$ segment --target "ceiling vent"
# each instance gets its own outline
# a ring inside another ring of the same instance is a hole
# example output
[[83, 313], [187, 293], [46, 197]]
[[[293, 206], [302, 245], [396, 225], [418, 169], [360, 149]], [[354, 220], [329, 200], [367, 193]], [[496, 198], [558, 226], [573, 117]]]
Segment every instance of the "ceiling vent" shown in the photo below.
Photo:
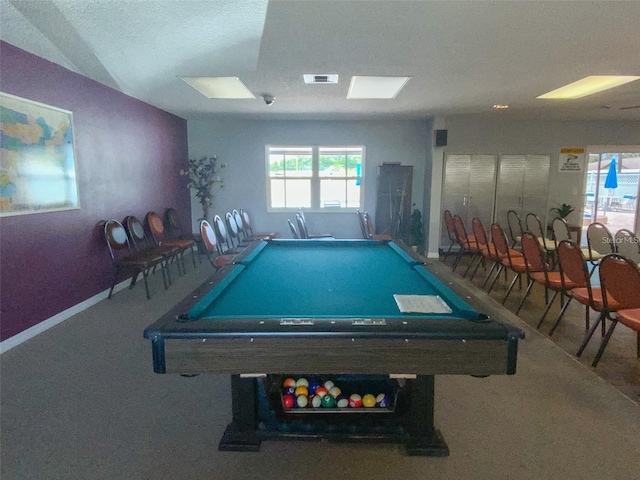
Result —
[[338, 74], [304, 74], [303, 76], [305, 84], [338, 84]]

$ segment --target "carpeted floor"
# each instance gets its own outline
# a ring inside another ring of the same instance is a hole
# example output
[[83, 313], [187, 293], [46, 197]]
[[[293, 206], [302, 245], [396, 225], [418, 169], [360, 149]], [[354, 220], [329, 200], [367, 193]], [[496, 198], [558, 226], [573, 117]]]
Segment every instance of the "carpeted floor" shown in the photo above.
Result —
[[[640, 479], [640, 408], [637, 403], [639, 390], [634, 378], [615, 388], [598, 371], [613, 370], [618, 349], [623, 349], [634, 376], [635, 339], [612, 348], [595, 371], [588, 366], [594, 349], [590, 347], [581, 361], [530, 326], [539, 311], [535, 298], [524, 307], [523, 321], [499, 306], [500, 286], [490, 297], [437, 260], [428, 266], [478, 309], [508, 321], [526, 331], [527, 338], [520, 345], [517, 375], [483, 378], [444, 375], [436, 378], [436, 423], [452, 451], [448, 458], [408, 457], [395, 445], [334, 444], [322, 442], [264, 442], [259, 453], [219, 453], [216, 446], [231, 416], [229, 377], [215, 375], [190, 378], [152, 373], [150, 343], [141, 336], [144, 329], [213, 272], [205, 262], [176, 280], [168, 291], [162, 291], [160, 278], [152, 278], [153, 300], [147, 301], [141, 286], [131, 291], [125, 290], [1, 355], [1, 476], [2, 480], [36, 479], [93, 480], [106, 479], [392, 479]], [[575, 309], [575, 313], [555, 335], [557, 343], [571, 345], [571, 329], [581, 332], [582, 310]]]

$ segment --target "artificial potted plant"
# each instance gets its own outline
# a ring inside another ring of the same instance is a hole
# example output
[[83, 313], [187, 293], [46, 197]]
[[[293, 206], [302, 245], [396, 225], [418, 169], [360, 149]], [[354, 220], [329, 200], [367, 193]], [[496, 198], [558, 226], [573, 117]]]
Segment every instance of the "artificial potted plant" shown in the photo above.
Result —
[[411, 217], [411, 227], [410, 231], [411, 245], [420, 254], [424, 254], [424, 232], [422, 219], [422, 215], [419, 209], [415, 208], [413, 211]]

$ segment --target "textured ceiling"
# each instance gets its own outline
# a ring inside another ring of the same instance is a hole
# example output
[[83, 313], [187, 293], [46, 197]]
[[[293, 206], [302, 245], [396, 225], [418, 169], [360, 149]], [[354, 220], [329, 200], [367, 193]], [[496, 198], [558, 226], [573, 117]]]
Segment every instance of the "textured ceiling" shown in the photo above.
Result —
[[[123, 92], [188, 119], [220, 114], [275, 119], [356, 119], [389, 116], [411, 118], [460, 113], [482, 113], [512, 117], [576, 119], [639, 119], [640, 103], [640, 81], [582, 99], [561, 101], [537, 100], [536, 96], [588, 75], [618, 74], [640, 75], [640, 1], [495, 1], [412, 1], [122, 0], [0, 0], [0, 36], [3, 40]], [[394, 100], [346, 100], [351, 75], [396, 75], [413, 77]], [[255, 100], [208, 100], [177, 77], [181, 76], [238, 76], [256, 96]], [[336, 85], [304, 85], [303, 73], [338, 73], [341, 81]], [[273, 106], [267, 107], [260, 97], [264, 92], [277, 97]], [[494, 111], [491, 106], [498, 103], [511, 105], [510, 110]]]

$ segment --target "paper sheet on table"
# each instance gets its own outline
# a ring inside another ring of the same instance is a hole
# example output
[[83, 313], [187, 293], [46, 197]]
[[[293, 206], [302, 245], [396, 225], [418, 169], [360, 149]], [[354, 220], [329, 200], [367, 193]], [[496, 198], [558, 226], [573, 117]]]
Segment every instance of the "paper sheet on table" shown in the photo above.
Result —
[[394, 298], [399, 308], [402, 313], [452, 313], [451, 309], [441, 297], [436, 295], [400, 295], [394, 294]]

